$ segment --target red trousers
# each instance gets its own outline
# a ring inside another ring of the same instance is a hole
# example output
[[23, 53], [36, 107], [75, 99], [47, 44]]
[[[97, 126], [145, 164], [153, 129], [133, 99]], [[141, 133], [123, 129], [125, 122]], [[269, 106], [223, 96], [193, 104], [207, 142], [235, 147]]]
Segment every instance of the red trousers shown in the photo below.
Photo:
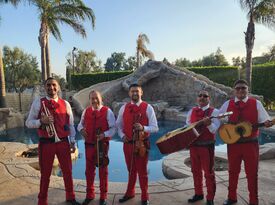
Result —
[[147, 171], [148, 157], [148, 153], [143, 157], [138, 156], [134, 154], [133, 153], [133, 148], [134, 148], [133, 144], [130, 144], [124, 143], [123, 149], [126, 163], [129, 175], [128, 178], [128, 183], [127, 190], [125, 194], [125, 196], [134, 196], [135, 194], [135, 185], [137, 177], [138, 174], [139, 178], [139, 182], [141, 189], [141, 200], [149, 200], [148, 187], [148, 175]]
[[66, 196], [66, 200], [76, 199], [75, 198], [75, 194], [73, 190], [72, 166], [70, 150], [70, 146], [68, 142], [69, 141], [60, 141], [62, 142], [52, 143], [39, 143], [38, 149], [39, 151], [39, 161], [41, 177], [40, 182], [40, 191], [38, 197], [38, 205], [48, 205], [47, 199], [49, 183], [55, 155], [57, 155], [62, 173], [65, 186]]
[[[94, 146], [92, 145], [87, 145], [86, 143], [85, 147], [86, 163], [86, 172], [85, 170], [86, 178], [86, 182], [87, 186], [86, 191], [86, 198], [92, 199], [95, 198], [95, 193], [94, 182], [96, 171], [96, 167], [95, 165], [97, 160], [95, 156], [96, 154], [96, 150]], [[100, 190], [100, 199], [107, 199], [108, 185], [108, 168], [107, 166], [103, 166], [99, 168]], [[108, 145], [107, 148], [108, 150]]]
[[249, 203], [252, 204], [258, 205], [258, 171], [259, 151], [259, 147], [258, 142], [246, 142], [248, 143], [233, 144], [227, 145], [227, 150], [229, 166], [229, 177], [228, 198], [233, 200], [237, 200], [237, 189], [238, 179], [241, 168], [241, 163], [243, 159], [244, 165], [248, 186], [249, 196]]
[[203, 188], [202, 171], [203, 169], [206, 183], [207, 191], [207, 197], [206, 195], [207, 200], [213, 200], [215, 195], [216, 189], [216, 185], [214, 169], [214, 145], [212, 146], [196, 146], [190, 147], [191, 169], [193, 176], [195, 190], [195, 194], [198, 195], [203, 195]]

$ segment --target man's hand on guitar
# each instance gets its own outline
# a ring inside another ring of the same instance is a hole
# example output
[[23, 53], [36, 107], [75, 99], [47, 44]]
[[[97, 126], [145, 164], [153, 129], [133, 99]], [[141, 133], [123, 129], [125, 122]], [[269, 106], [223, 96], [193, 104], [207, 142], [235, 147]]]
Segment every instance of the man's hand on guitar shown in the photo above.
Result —
[[207, 117], [202, 120], [202, 121], [205, 126], [208, 126], [212, 124], [210, 123], [212, 123], [210, 118], [208, 117]]
[[273, 122], [273, 121], [268, 120], [264, 122], [264, 126], [266, 127], [270, 127], [274, 125]]

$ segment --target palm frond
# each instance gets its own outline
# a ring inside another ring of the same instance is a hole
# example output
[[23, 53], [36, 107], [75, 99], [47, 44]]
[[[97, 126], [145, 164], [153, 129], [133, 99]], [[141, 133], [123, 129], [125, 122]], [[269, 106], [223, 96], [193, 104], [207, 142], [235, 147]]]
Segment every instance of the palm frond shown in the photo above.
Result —
[[146, 57], [150, 59], [154, 60], [154, 55], [150, 50], [146, 50]]
[[58, 22], [62, 24], [64, 23], [72, 27], [75, 32], [79, 34], [84, 38], [87, 36], [86, 33], [84, 26], [78, 21], [73, 20], [68, 18], [60, 18], [59, 17]]
[[264, 25], [272, 29], [275, 29], [275, 1], [273, 0], [262, 0], [255, 8], [253, 17], [256, 23], [259, 23]]
[[60, 31], [55, 21], [53, 21], [48, 24], [49, 28], [49, 30], [55, 38], [56, 39], [59, 41], [62, 41], [62, 39]]

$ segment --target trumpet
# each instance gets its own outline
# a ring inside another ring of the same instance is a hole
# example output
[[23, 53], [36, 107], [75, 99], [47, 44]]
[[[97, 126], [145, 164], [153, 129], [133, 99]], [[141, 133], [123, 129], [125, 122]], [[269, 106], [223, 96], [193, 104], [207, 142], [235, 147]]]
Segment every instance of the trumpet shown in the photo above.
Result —
[[[51, 124], [45, 126], [46, 128], [46, 130], [50, 138], [54, 137], [55, 138], [55, 142], [57, 142], [62, 141], [58, 138], [57, 133], [55, 127], [53, 123], [49, 123]], [[42, 105], [44, 110], [43, 114], [47, 116], [50, 116], [51, 115], [50, 112], [46, 106], [45, 107], [45, 103], [46, 102], [42, 101]]]

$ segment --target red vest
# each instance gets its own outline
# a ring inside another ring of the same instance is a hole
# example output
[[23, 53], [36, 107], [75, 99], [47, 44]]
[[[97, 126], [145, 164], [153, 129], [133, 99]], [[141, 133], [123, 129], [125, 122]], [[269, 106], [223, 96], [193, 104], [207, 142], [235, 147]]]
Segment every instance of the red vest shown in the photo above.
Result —
[[[146, 112], [148, 104], [145, 102], [140, 102], [142, 103], [138, 106], [135, 104], [128, 103], [125, 105], [125, 109], [123, 115], [123, 131], [125, 134], [128, 140], [132, 140], [133, 134], [133, 126], [135, 123], [139, 123], [144, 126], [148, 126], [149, 122]], [[149, 133], [145, 133], [147, 138], [149, 135]]]
[[[190, 118], [190, 122], [193, 123], [198, 121], [208, 116], [209, 118], [214, 110], [214, 108], [213, 107], [209, 107], [208, 109], [204, 111], [198, 107], [193, 107], [192, 110]], [[196, 141], [207, 141], [214, 140], [215, 138], [215, 134], [211, 133], [205, 125], [202, 129], [202, 133]]]
[[[84, 117], [84, 127], [86, 131], [88, 136], [85, 142], [88, 143], [96, 143], [96, 132], [99, 128], [100, 129], [100, 133], [102, 133], [108, 130], [109, 128], [107, 117], [108, 109], [108, 107], [104, 106], [98, 111], [93, 109], [91, 105], [90, 107], [87, 108]], [[109, 140], [109, 138], [104, 138], [107, 140]]]
[[[252, 98], [249, 98], [247, 102], [245, 103], [241, 101], [235, 103], [234, 99], [230, 99], [227, 111], [233, 111], [233, 113], [229, 118], [229, 122], [232, 123], [236, 124], [243, 121], [247, 121], [251, 123], [252, 125], [256, 125], [258, 122], [258, 118], [257, 103], [256, 99]], [[258, 128], [253, 128], [252, 133], [250, 137], [255, 137], [259, 135], [259, 131]]]
[[[60, 139], [65, 138], [70, 135], [69, 122], [69, 115], [67, 114], [66, 105], [65, 101], [59, 97], [58, 102], [56, 102], [53, 100], [48, 100], [48, 99], [44, 97], [45, 98], [41, 98], [40, 103], [41, 103], [41, 107], [38, 115], [38, 119], [42, 118], [41, 117], [42, 112], [45, 113], [42, 103], [43, 102], [48, 109], [51, 114], [54, 118], [54, 126], [56, 130], [57, 134]], [[41, 128], [38, 129], [38, 134], [40, 137], [49, 138], [49, 136], [46, 130], [46, 129], [41, 127]]]

